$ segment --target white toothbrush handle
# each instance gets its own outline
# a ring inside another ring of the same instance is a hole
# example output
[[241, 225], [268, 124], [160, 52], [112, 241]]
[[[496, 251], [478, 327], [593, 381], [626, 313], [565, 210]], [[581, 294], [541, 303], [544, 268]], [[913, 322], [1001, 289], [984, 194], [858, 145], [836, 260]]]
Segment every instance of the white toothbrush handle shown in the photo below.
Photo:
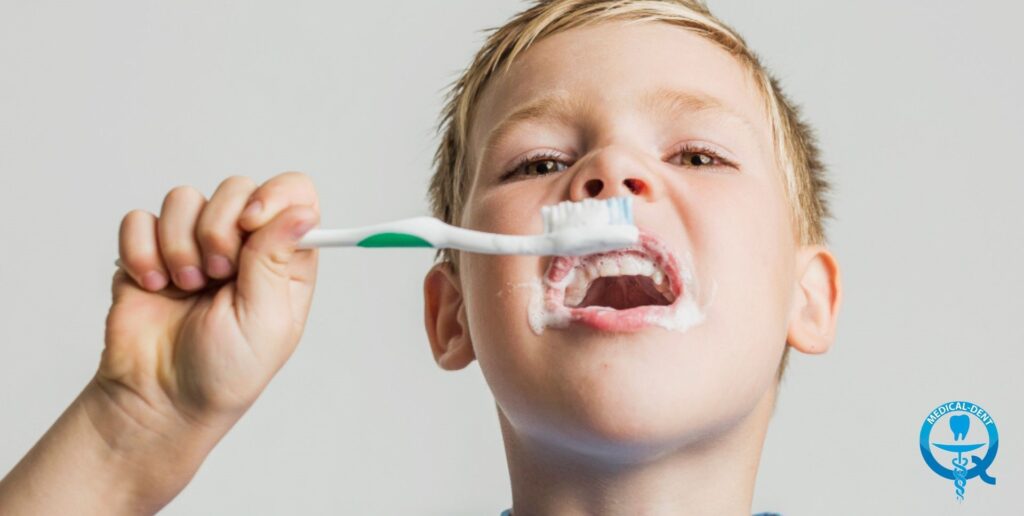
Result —
[[298, 244], [298, 248], [358, 246], [367, 239], [378, 235], [397, 234], [402, 234], [421, 238], [434, 247], [441, 233], [445, 231], [444, 227], [448, 225], [432, 217], [416, 217], [391, 222], [354, 228], [340, 229], [312, 229], [305, 234]]
[[349, 229], [312, 229], [298, 243], [299, 248], [342, 246], [383, 247], [419, 247], [450, 248], [486, 254], [533, 255], [581, 255], [621, 248], [635, 243], [639, 237], [639, 230], [633, 225], [614, 225], [578, 228], [545, 234], [531, 235], [507, 235], [484, 232], [452, 226], [432, 217], [416, 217], [387, 223]]

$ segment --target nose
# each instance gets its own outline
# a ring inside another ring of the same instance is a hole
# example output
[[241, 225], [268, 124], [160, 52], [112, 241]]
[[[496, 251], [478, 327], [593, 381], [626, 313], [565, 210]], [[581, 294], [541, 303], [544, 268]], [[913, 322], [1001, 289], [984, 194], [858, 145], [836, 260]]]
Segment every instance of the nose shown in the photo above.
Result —
[[593, 153], [580, 167], [570, 186], [570, 197], [574, 202], [589, 198], [602, 199], [611, 197], [633, 195], [651, 201], [656, 194], [655, 179], [639, 157], [623, 146], [608, 146]]

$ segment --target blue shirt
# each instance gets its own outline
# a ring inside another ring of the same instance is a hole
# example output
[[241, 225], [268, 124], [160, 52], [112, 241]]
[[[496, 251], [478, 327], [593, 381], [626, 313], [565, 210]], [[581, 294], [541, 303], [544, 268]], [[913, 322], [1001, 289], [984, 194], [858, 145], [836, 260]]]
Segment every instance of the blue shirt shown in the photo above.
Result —
[[[763, 512], [761, 513], [757, 513], [752, 516], [781, 516], [781, 514], [777, 513]], [[512, 516], [511, 513], [511, 508], [503, 511], [500, 515], [501, 516]]]

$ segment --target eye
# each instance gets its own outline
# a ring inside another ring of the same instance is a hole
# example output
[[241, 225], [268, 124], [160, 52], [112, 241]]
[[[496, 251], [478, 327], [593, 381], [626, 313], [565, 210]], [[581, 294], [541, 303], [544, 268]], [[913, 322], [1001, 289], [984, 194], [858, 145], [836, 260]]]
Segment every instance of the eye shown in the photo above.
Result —
[[677, 148], [673, 154], [669, 157], [668, 162], [680, 166], [691, 168], [712, 168], [724, 166], [733, 166], [730, 162], [721, 157], [719, 153], [707, 146], [698, 144], [684, 144]]
[[563, 160], [561, 156], [551, 152], [540, 152], [542, 153], [528, 155], [520, 160], [509, 170], [502, 174], [500, 180], [502, 181], [513, 178], [520, 177], [541, 176], [562, 171], [571, 166]]
[[706, 154], [700, 153], [680, 153], [681, 163], [685, 163], [694, 166], [700, 166], [709, 165], [714, 162], [714, 158]]

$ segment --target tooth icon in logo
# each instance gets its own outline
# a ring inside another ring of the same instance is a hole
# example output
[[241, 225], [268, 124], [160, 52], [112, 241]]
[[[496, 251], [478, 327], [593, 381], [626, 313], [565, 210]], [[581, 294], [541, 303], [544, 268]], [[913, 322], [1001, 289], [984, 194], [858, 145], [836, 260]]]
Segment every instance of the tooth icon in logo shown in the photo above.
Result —
[[970, 416], [965, 414], [961, 415], [954, 415], [949, 418], [949, 425], [953, 433], [954, 441], [958, 441], [966, 438], [970, 424]]

